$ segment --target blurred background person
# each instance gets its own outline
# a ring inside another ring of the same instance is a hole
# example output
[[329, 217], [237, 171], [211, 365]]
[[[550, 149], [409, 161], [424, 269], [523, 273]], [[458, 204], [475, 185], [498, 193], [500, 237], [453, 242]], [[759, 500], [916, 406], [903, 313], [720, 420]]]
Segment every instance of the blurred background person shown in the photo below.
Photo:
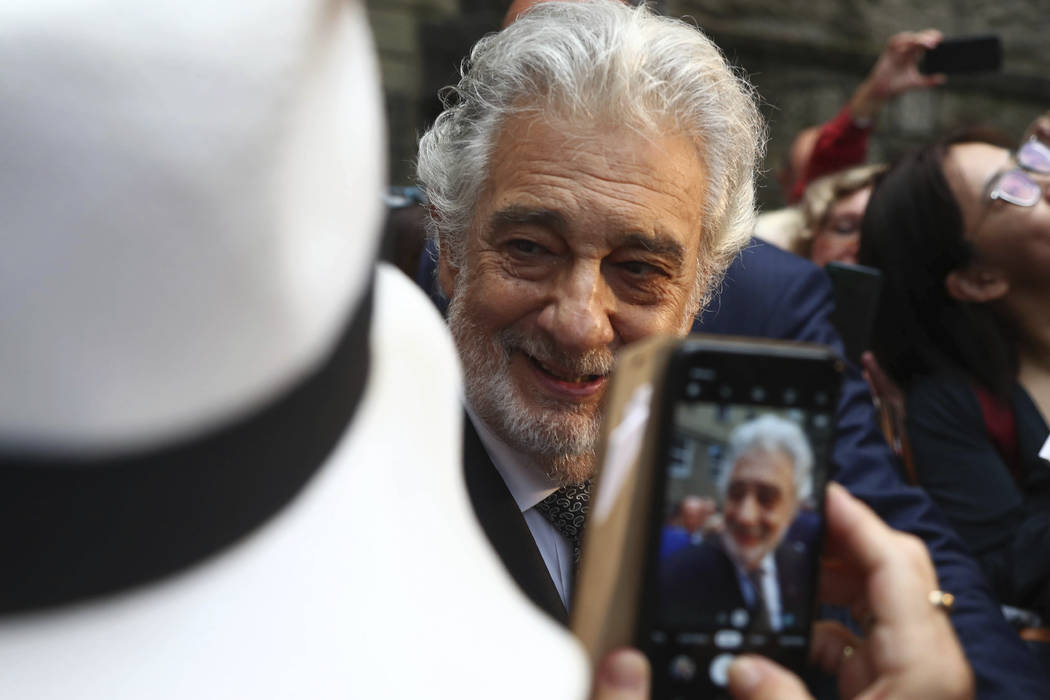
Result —
[[810, 260], [821, 268], [831, 261], [857, 263], [860, 244], [860, 226], [875, 179], [886, 170], [886, 165], [874, 164], [849, 168], [817, 179], [806, 188], [800, 204], [804, 223], [801, 236], [792, 251]]
[[700, 542], [705, 535], [720, 531], [722, 523], [715, 500], [707, 497], [690, 495], [683, 498], [677, 506], [668, 522], [664, 527], [661, 534], [660, 557], [665, 557], [686, 546]]
[[787, 159], [779, 174], [780, 181], [789, 202], [798, 202], [808, 184], [817, 178], [864, 162], [867, 157], [870, 136], [883, 109], [898, 96], [910, 91], [945, 84], [946, 75], [925, 75], [919, 71], [919, 62], [926, 50], [936, 47], [944, 37], [939, 30], [928, 29], [916, 32], [900, 32], [890, 37], [867, 76], [856, 88], [848, 101], [831, 120], [819, 126], [810, 127], [799, 132], [792, 143]]

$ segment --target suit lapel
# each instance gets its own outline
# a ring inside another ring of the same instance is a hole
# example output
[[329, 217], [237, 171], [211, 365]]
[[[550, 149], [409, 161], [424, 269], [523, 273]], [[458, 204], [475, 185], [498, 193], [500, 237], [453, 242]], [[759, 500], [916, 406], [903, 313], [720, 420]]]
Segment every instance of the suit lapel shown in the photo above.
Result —
[[492, 462], [474, 428], [468, 415], [464, 412], [464, 474], [474, 511], [485, 533], [506, 567], [519, 586], [533, 602], [561, 623], [568, 624], [568, 615], [530, 531], [517, 505], [502, 478]]

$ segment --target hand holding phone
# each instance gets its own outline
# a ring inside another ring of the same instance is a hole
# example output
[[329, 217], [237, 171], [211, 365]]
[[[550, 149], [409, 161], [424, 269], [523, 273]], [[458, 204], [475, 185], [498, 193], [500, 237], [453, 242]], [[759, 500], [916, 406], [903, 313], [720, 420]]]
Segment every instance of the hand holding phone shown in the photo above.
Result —
[[[888, 655], [834, 623], [816, 623], [810, 659], [838, 678], [842, 697], [853, 697], [878, 685], [888, 697], [918, 697], [937, 700], [962, 700], [974, 697], [974, 677], [945, 613], [929, 605], [926, 594], [937, 586], [936, 576], [924, 547], [912, 537], [889, 529], [872, 511], [834, 483], [828, 487], [826, 505], [829, 551], [838, 556], [837, 576], [827, 576], [824, 590], [836, 604], [871, 610], [876, 626], [871, 633], [896, 653]], [[744, 654], [729, 665], [728, 676], [734, 699], [751, 700], [776, 697], [780, 700], [803, 700], [811, 697], [797, 675], [764, 657]], [[608, 655], [597, 665], [592, 700], [649, 700], [651, 671], [644, 656], [633, 650], [620, 649]], [[843, 653], [847, 645], [852, 653]]]
[[[686, 339], [629, 348], [621, 355], [609, 394], [605, 448], [575, 599], [573, 628], [597, 661], [614, 647], [630, 643], [642, 649], [653, 664], [653, 697], [721, 697], [725, 692], [729, 664], [741, 653], [762, 653], [799, 672], [805, 666], [816, 596], [816, 576], [822, 527], [822, 502], [834, 429], [833, 421], [842, 363], [829, 348], [805, 344], [692, 336]], [[715, 504], [714, 508], [685, 509], [688, 500]], [[625, 454], [638, 456], [633, 468], [623, 472]], [[645, 425], [644, 439], [630, 441], [631, 431]], [[663, 353], [664, 362], [653, 362], [654, 349]], [[616, 507], [608, 507], [611, 482]], [[649, 371], [631, 371], [650, 362]]]

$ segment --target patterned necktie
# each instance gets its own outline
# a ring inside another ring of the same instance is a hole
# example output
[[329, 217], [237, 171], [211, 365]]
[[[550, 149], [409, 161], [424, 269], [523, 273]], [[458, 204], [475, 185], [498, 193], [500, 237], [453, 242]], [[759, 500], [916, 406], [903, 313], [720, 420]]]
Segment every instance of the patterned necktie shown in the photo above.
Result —
[[581, 483], [562, 487], [534, 506], [573, 546], [574, 565], [579, 562], [583, 528], [589, 505], [590, 480], [586, 480]]
[[755, 595], [755, 603], [753, 611], [754, 619], [750, 628], [751, 631], [767, 634], [773, 632], [770, 613], [765, 598], [765, 592], [762, 584], [766, 572], [761, 567], [748, 573]]

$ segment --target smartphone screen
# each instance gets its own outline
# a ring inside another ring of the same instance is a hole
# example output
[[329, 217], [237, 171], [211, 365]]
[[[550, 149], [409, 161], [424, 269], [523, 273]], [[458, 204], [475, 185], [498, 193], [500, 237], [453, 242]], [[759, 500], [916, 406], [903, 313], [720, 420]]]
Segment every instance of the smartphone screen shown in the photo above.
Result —
[[661, 474], [656, 478], [638, 641], [653, 663], [654, 698], [725, 697], [726, 669], [736, 654], [762, 653], [797, 671], [805, 664], [816, 601], [816, 578], [823, 531], [823, 491], [827, 480], [841, 362], [823, 349], [796, 354], [746, 346], [730, 352], [685, 344], [669, 366], [661, 433]]

